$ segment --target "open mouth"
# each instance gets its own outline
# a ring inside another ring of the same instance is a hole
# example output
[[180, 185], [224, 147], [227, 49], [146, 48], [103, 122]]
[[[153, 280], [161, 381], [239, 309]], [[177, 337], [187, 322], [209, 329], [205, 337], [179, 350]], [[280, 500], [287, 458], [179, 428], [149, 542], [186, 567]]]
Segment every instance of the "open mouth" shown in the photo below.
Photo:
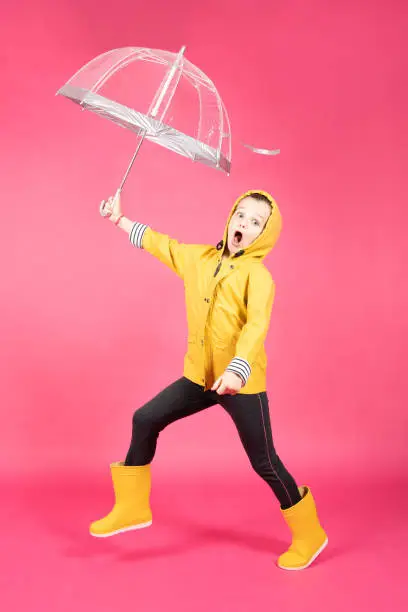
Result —
[[241, 242], [243, 237], [242, 232], [239, 231], [235, 231], [233, 237], [233, 241], [234, 245], [238, 246]]

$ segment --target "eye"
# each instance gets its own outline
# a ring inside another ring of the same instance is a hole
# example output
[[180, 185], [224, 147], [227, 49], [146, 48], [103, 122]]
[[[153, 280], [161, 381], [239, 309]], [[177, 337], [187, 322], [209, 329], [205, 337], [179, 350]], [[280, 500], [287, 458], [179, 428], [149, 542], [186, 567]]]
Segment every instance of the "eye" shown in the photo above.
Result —
[[258, 223], [260, 222], [254, 219], [253, 221], [254, 225], [259, 226], [260, 224]]

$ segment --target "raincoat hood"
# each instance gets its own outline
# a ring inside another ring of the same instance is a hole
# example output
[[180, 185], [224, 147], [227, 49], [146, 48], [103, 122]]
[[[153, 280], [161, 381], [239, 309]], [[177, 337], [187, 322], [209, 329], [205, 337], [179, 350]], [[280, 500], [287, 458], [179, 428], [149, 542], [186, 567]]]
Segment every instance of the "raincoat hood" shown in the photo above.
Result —
[[234, 257], [254, 257], [262, 260], [272, 249], [275, 245], [279, 237], [282, 226], [282, 219], [280, 211], [276, 202], [272, 196], [267, 192], [260, 190], [249, 190], [240, 196], [235, 202], [229, 215], [224, 232], [223, 240], [217, 245], [217, 249], [224, 253], [227, 247], [228, 233], [228, 229], [230, 221], [238, 205], [244, 198], [249, 197], [254, 194], [261, 194], [267, 198], [271, 205], [272, 211], [262, 232], [249, 246], [235, 254]]

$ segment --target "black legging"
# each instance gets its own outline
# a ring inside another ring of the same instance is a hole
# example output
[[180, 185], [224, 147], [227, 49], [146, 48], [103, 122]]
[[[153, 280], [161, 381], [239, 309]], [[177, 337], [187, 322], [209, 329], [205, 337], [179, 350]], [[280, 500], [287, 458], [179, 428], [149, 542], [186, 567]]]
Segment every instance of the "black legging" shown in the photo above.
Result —
[[220, 404], [228, 413], [234, 421], [244, 448], [254, 469], [272, 489], [280, 503], [281, 507], [285, 509], [300, 501], [301, 497], [294, 479], [288, 472], [277, 455], [273, 444], [267, 397], [265, 392], [257, 394], [219, 395], [215, 392], [205, 390], [200, 386], [183, 377], [164, 389], [155, 397], [134, 413], [131, 444], [124, 465], [145, 465], [150, 464], [155, 454], [158, 436], [165, 427], [180, 419], [199, 412], [216, 404]]

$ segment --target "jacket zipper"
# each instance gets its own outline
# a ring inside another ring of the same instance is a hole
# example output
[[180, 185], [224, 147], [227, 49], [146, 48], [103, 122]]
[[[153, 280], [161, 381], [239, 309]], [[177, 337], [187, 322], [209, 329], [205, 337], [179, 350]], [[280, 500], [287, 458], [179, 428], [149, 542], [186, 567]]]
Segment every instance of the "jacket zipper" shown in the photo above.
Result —
[[[207, 343], [205, 345], [206, 353], [205, 366], [209, 366], [212, 368], [213, 362], [213, 347]], [[215, 294], [214, 293], [214, 298], [212, 301], [209, 311], [207, 315], [206, 325], [207, 327], [208, 321], [211, 321], [213, 309], [214, 307], [215, 298]], [[221, 262], [220, 262], [217, 267], [216, 274], [215, 272], [214, 276], [218, 273], [219, 269], [220, 266], [221, 268]], [[207, 377], [208, 367], [205, 368], [206, 372], [205, 377], [207, 380]]]
[[[218, 274], [221, 268], [222, 262], [222, 256], [215, 270], [214, 276], [215, 278]], [[246, 252], [243, 250], [239, 251], [232, 257], [236, 258], [241, 256]]]

